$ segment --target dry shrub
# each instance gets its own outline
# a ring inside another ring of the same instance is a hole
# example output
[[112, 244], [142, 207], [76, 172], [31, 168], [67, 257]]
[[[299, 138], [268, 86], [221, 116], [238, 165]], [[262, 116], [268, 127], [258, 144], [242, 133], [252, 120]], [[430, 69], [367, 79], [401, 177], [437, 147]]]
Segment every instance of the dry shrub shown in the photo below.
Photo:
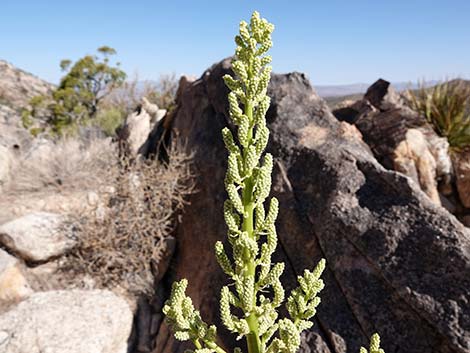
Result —
[[6, 191], [11, 194], [41, 192], [56, 192], [98, 190], [109, 181], [109, 172], [117, 166], [117, 149], [110, 139], [103, 139], [93, 138], [88, 140], [68, 137], [55, 142], [45, 140], [35, 141], [37, 145], [32, 148], [29, 153], [18, 160], [13, 168], [12, 179]]
[[175, 213], [183, 207], [185, 195], [192, 192], [193, 187], [189, 161], [191, 157], [174, 147], [170, 153], [170, 163], [164, 164], [156, 160], [123, 160], [115, 171], [116, 190], [105, 200], [106, 208], [101, 216], [90, 217], [83, 222], [78, 246], [75, 251], [68, 256], [67, 270], [79, 275], [90, 275], [98, 287], [110, 288], [121, 287], [131, 294], [152, 294], [155, 270], [165, 255], [171, 240], [170, 234], [175, 224]]
[[102, 109], [108, 109], [112, 108], [117, 109], [125, 114], [128, 114], [134, 111], [141, 103], [143, 97], [145, 97], [152, 103], [157, 104], [160, 109], [165, 109], [169, 110], [173, 107], [178, 86], [178, 77], [174, 74], [163, 74], [157, 81], [139, 80], [138, 75], [135, 75], [133, 79], [126, 82], [120, 88], [113, 91], [110, 96], [108, 96], [101, 106]]

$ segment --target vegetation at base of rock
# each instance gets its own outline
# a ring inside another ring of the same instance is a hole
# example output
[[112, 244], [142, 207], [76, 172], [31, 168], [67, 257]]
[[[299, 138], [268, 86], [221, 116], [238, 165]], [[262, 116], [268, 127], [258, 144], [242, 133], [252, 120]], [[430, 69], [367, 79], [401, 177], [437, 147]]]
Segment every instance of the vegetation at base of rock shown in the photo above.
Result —
[[87, 55], [73, 63], [69, 60], [63, 60], [60, 64], [62, 70], [66, 72], [58, 87], [52, 92], [52, 96], [37, 96], [32, 98], [30, 102], [31, 109], [23, 111], [23, 121], [26, 127], [31, 126], [33, 119], [40, 119], [46, 124], [45, 128], [50, 128], [52, 132], [59, 135], [73, 132], [77, 126], [88, 120], [95, 118], [100, 104], [115, 88], [121, 86], [124, 82], [126, 75], [120, 68], [119, 63], [111, 64], [110, 56], [117, 54], [115, 50], [107, 46], [98, 48], [98, 55]]
[[183, 152], [182, 148], [175, 147], [169, 151], [170, 163], [164, 164], [156, 159], [138, 159], [121, 158], [110, 173], [110, 180], [115, 180], [112, 186], [115, 190], [102, 199], [103, 207], [102, 212], [82, 219], [79, 228], [78, 246], [69, 254], [63, 270], [69, 273], [92, 276], [98, 287], [107, 288], [121, 287], [131, 294], [143, 294], [152, 295], [155, 272], [159, 265], [159, 261], [169, 257], [167, 253], [173, 240], [170, 235], [174, 225], [175, 213], [183, 208], [185, 196], [193, 191], [190, 167], [190, 155]]
[[[237, 334], [238, 338], [246, 337], [248, 353], [296, 353], [301, 343], [301, 332], [314, 326], [312, 319], [320, 302], [318, 295], [325, 285], [320, 277], [325, 267], [325, 261], [321, 260], [313, 271], [305, 270], [304, 275], [298, 277], [299, 286], [293, 290], [287, 300], [286, 307], [289, 317], [278, 319], [278, 309], [285, 300], [285, 292], [280, 280], [285, 263], [272, 263], [271, 258], [277, 246], [277, 236], [275, 226], [279, 203], [276, 198], [272, 198], [267, 213], [264, 204], [270, 194], [273, 159], [271, 154], [264, 153], [269, 137], [265, 116], [270, 104], [267, 89], [271, 73], [271, 57], [263, 55], [272, 47], [271, 36], [274, 26], [254, 12], [249, 25], [243, 20], [240, 24], [240, 34], [234, 38], [237, 45], [235, 61], [231, 64], [237, 78], [224, 75], [225, 82], [231, 91], [228, 96], [230, 117], [234, 125], [238, 127], [237, 143], [230, 129], [224, 128], [222, 132], [225, 144], [229, 153], [225, 184], [228, 197], [224, 205], [224, 216], [228, 231], [228, 241], [232, 248], [232, 257], [226, 253], [223, 243], [218, 241], [215, 246], [216, 258], [221, 268], [231, 279], [234, 289], [224, 286], [221, 291], [220, 308], [221, 320], [228, 330]], [[174, 332], [177, 340], [193, 342], [196, 353], [221, 353], [226, 351], [217, 342], [217, 330], [215, 326], [206, 324], [185, 293], [188, 282], [184, 279], [174, 282], [170, 296], [163, 308], [167, 322]], [[378, 335], [373, 335], [369, 353], [381, 353]], [[234, 352], [241, 353], [241, 349], [237, 347]]]
[[12, 172], [15, 176], [4, 192], [8, 194], [43, 193], [64, 193], [78, 191], [98, 191], [109, 182], [112, 172], [117, 166], [117, 149], [109, 139], [98, 139], [62, 138], [54, 142], [47, 140], [38, 140], [31, 153], [17, 162], [13, 168]]
[[470, 86], [463, 81], [459, 80], [451, 80], [437, 85], [431, 88], [427, 88], [423, 85], [416, 91], [409, 91], [409, 100], [412, 108], [424, 115], [434, 128], [439, 135], [447, 138], [451, 147], [455, 149], [462, 149], [470, 147]]

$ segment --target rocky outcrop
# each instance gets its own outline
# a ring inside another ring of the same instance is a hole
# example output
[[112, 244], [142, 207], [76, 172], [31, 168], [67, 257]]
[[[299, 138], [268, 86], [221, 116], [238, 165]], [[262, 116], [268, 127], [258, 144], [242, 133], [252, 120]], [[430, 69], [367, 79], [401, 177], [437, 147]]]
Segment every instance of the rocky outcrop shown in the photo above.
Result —
[[127, 303], [111, 292], [98, 290], [88, 291], [72, 290], [74, 291], [53, 291], [34, 294], [7, 312], [0, 316], [0, 351], [4, 353], [65, 353], [127, 353], [127, 342], [132, 326], [132, 313]]
[[[267, 117], [271, 135], [268, 149], [276, 158], [272, 192], [280, 201], [280, 214], [277, 225], [280, 242], [276, 260], [286, 261], [286, 271], [281, 279], [289, 290], [295, 285], [296, 276], [306, 268], [312, 268], [322, 256], [328, 261], [324, 278], [326, 285], [313, 329], [305, 337], [302, 352], [356, 352], [361, 344], [366, 345], [369, 336], [376, 331], [382, 335], [384, 351], [402, 353], [462, 353], [470, 351], [470, 232], [445, 210], [437, 206], [408, 178], [399, 173], [387, 170], [377, 162], [369, 148], [350, 125], [337, 121], [321, 98], [316, 95], [305, 76], [295, 73], [284, 75], [273, 75], [269, 90], [272, 101]], [[168, 292], [171, 281], [184, 277], [189, 279], [188, 293], [206, 321], [216, 323], [224, 346], [235, 346], [235, 341], [220, 324], [218, 309], [219, 289], [228, 281], [214, 260], [213, 247], [216, 240], [225, 239], [226, 232], [222, 212], [225, 195], [223, 183], [226, 166], [226, 155], [220, 132], [228, 123], [227, 91], [220, 77], [230, 71], [229, 61], [225, 60], [204, 73], [201, 78], [188, 85], [180, 94], [172, 122], [173, 135], [184, 139], [194, 154], [193, 162], [198, 192], [190, 196], [189, 202], [176, 233], [177, 243], [176, 255], [155, 303], [151, 334], [156, 332], [154, 353], [183, 352], [189, 345], [176, 341], [165, 324], [161, 324], [161, 305]]]
[[371, 148], [378, 161], [387, 168], [401, 172], [415, 181], [434, 203], [441, 205], [441, 200], [438, 190], [438, 183], [441, 182], [442, 189], [449, 188], [452, 172], [452, 165], [449, 155], [449, 145], [446, 139], [438, 136], [424, 118], [409, 108], [401, 97], [387, 81], [380, 79], [368, 89], [363, 99], [358, 101], [347, 107], [342, 107], [334, 111], [334, 115], [340, 120], [354, 124], [361, 132], [365, 141]]
[[128, 147], [132, 155], [136, 155], [139, 149], [145, 142], [150, 132], [150, 123], [151, 117], [143, 108], [139, 108], [138, 110], [129, 115], [126, 119], [124, 127], [125, 134]]
[[38, 95], [42, 95], [50, 93], [54, 86], [51, 84], [31, 74], [17, 68], [11, 64], [3, 60], [0, 60], [0, 104], [6, 105], [15, 110], [19, 110], [27, 106], [31, 98]]
[[136, 110], [127, 117], [122, 127], [119, 128], [118, 134], [121, 148], [121, 152], [135, 156], [139, 153], [144, 154], [149, 136], [152, 127], [155, 129], [166, 113], [166, 109], [161, 109], [155, 104], [151, 103], [143, 96], [142, 102]]
[[[45, 95], [51, 92], [54, 86], [26, 72], [15, 67], [6, 61], [0, 60], [0, 149], [7, 149], [10, 157], [16, 157], [17, 154], [29, 150], [32, 139], [32, 137], [28, 130], [23, 127], [21, 116], [21, 111], [28, 106], [30, 99], [38, 95]], [[2, 177], [6, 169], [2, 157], [6, 154], [0, 150], [0, 192], [1, 190]]]
[[52, 258], [62, 255], [76, 244], [71, 227], [63, 216], [51, 213], [41, 212], [36, 212], [8, 222], [0, 226], [0, 244], [19, 256], [26, 261], [33, 262], [44, 262]]

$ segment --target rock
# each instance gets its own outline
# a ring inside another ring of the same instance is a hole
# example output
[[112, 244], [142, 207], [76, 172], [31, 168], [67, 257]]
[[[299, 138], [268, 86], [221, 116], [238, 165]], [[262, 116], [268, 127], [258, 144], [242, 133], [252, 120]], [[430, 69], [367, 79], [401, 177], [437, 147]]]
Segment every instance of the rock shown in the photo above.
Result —
[[[286, 269], [281, 279], [288, 291], [295, 286], [296, 276], [306, 268], [313, 268], [320, 258], [326, 258], [325, 287], [312, 332], [316, 333], [312, 351], [329, 350], [336, 353], [357, 352], [361, 345], [366, 346], [372, 333], [380, 332], [385, 352], [410, 353], [462, 353], [470, 351], [470, 232], [444, 209], [433, 204], [411, 179], [382, 167], [362, 140], [342, 127], [321, 98], [317, 96], [304, 75], [294, 73], [285, 75], [273, 75], [268, 93], [273, 101], [266, 117], [271, 133], [268, 149], [274, 156], [273, 193], [280, 201], [280, 214], [276, 225], [280, 241], [274, 261], [286, 261]], [[223, 202], [226, 197], [223, 184], [227, 159], [220, 132], [228, 123], [227, 91], [221, 77], [230, 71], [229, 61], [225, 60], [206, 71], [201, 78], [187, 86], [180, 94], [172, 123], [172, 134], [186, 141], [188, 149], [194, 151], [193, 163], [198, 192], [189, 196], [189, 206], [185, 210], [176, 232], [177, 250], [170, 269], [160, 287], [167, 296], [173, 279], [189, 278], [188, 293], [206, 321], [218, 325], [221, 343], [230, 349], [237, 344], [222, 326], [219, 317], [219, 289], [229, 282], [217, 264], [213, 252], [214, 241], [226, 239], [226, 228], [223, 219]], [[182, 352], [192, 345], [176, 341], [166, 324], [160, 324], [155, 340], [155, 353]], [[154, 304], [157, 315], [162, 305]]]
[[371, 103], [376, 109], [383, 111], [394, 109], [398, 106], [403, 106], [403, 101], [400, 96], [391, 85], [387, 80], [379, 79], [372, 85], [368, 89], [364, 97], [367, 101]]
[[438, 191], [438, 184], [445, 194], [451, 193], [452, 166], [449, 154], [449, 145], [446, 139], [438, 136], [424, 118], [406, 106], [402, 98], [387, 81], [380, 79], [366, 91], [364, 99], [357, 101], [348, 107], [343, 107], [334, 111], [335, 116], [340, 120], [354, 123], [362, 134], [365, 142], [369, 145], [378, 161], [387, 168], [401, 172], [417, 183], [421, 188], [436, 204], [440, 206], [440, 199]]
[[143, 97], [142, 100], [142, 107], [151, 117], [151, 125], [155, 125], [154, 124], [159, 122], [166, 114], [167, 110], [165, 109], [160, 109], [157, 104], [150, 103], [146, 98], [147, 97]]
[[19, 301], [33, 293], [29, 285], [20, 268], [20, 264], [18, 260], [1, 249], [0, 250], [0, 303], [6, 303]]
[[32, 141], [30, 148], [24, 154], [24, 159], [29, 161], [33, 161], [38, 164], [46, 164], [47, 162], [55, 152], [56, 146], [53, 141], [45, 138], [37, 138]]
[[147, 139], [150, 132], [150, 125], [151, 117], [141, 106], [138, 109], [127, 117], [124, 125], [120, 132], [118, 133], [122, 142], [124, 143], [128, 152], [135, 156], [138, 152], [140, 147], [144, 144]]
[[363, 115], [370, 114], [377, 111], [377, 109], [365, 99], [363, 99], [353, 102], [349, 106], [344, 103], [333, 110], [333, 113], [338, 120], [347, 122], [351, 124], [355, 124], [358, 118]]
[[458, 193], [460, 200], [465, 207], [470, 208], [470, 151], [465, 151], [461, 152], [455, 152], [452, 154], [452, 158], [455, 174], [456, 181], [456, 185]]
[[50, 259], [61, 255], [71, 249], [75, 244], [71, 229], [64, 217], [53, 213], [40, 212], [36, 212], [8, 222], [0, 226], [0, 243], [8, 249], [22, 258], [26, 261], [35, 262], [44, 262]]
[[[146, 142], [142, 146], [139, 151], [139, 153], [147, 158], [151, 158], [153, 156], [157, 156], [162, 160], [167, 160], [168, 157], [166, 149], [170, 146], [171, 142], [170, 137], [170, 131], [173, 119], [176, 112], [172, 110], [161, 120], [156, 122]], [[179, 82], [176, 98], [176, 105], [178, 105], [178, 99], [180, 99], [182, 92], [196, 80], [196, 78], [189, 76], [181, 76]]]
[[9, 182], [10, 178], [10, 174], [12, 166], [12, 157], [10, 152], [8, 148], [2, 145], [0, 145], [0, 192], [1, 192], [5, 185]]
[[132, 313], [125, 301], [111, 292], [98, 290], [90, 291], [72, 290], [74, 291], [55, 291], [36, 293], [9, 311], [0, 316], [0, 351], [4, 353], [85, 353], [127, 353], [127, 342], [132, 326]]
[[0, 103], [6, 105], [15, 110], [20, 110], [28, 105], [31, 98], [38, 95], [42, 95], [50, 93], [54, 86], [47, 82], [38, 78], [31, 74], [17, 68], [11, 64], [3, 60], [0, 60]]
[[331, 351], [328, 347], [324, 340], [319, 334], [315, 332], [308, 331], [302, 333], [302, 342], [298, 353], [331, 353]]
[[466, 227], [470, 227], [470, 215], [465, 215], [467, 216], [463, 216], [462, 221], [462, 222]]
[[436, 160], [429, 150], [427, 141], [422, 131], [415, 129], [408, 129], [404, 139], [395, 147], [393, 160], [394, 166], [394, 170], [398, 171], [412, 178], [421, 188], [436, 204], [440, 205], [440, 199], [437, 187], [436, 172]]

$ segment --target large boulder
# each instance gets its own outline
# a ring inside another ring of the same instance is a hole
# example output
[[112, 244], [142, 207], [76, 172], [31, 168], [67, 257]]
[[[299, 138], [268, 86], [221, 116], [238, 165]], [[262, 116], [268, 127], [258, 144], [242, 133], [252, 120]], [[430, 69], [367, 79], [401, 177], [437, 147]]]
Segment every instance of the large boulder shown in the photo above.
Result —
[[452, 165], [449, 154], [449, 144], [446, 139], [438, 136], [427, 122], [425, 118], [408, 107], [402, 97], [395, 91], [390, 82], [380, 79], [369, 87], [363, 99], [359, 100], [348, 106], [339, 108], [334, 111], [334, 115], [340, 120], [355, 124], [362, 134], [365, 142], [369, 145], [378, 161], [387, 168], [401, 172], [412, 179], [430, 198], [436, 204], [441, 205], [441, 200], [438, 190], [438, 183], [441, 182], [441, 190], [450, 189], [450, 184], [452, 172]]
[[130, 309], [125, 300], [108, 291], [97, 290], [89, 291], [74, 290], [72, 291], [55, 291], [36, 293], [14, 307], [9, 311], [0, 316], [0, 351], [6, 353], [127, 353], [127, 343], [131, 330], [133, 317]]
[[77, 241], [74, 238], [71, 226], [63, 216], [52, 213], [42, 212], [35, 212], [8, 222], [0, 226], [0, 244], [19, 256], [26, 261], [33, 262], [45, 262], [52, 258], [62, 255], [73, 247]]
[[135, 156], [139, 153], [144, 154], [148, 143], [149, 135], [155, 127], [159, 126], [159, 123], [166, 114], [166, 109], [159, 109], [158, 105], [151, 103], [143, 96], [141, 103], [134, 112], [127, 117], [122, 127], [119, 128], [118, 134], [121, 146], [121, 151], [131, 155], [131, 156]]
[[[323, 256], [328, 261], [324, 277], [326, 284], [313, 330], [306, 335], [302, 351], [341, 353], [358, 351], [360, 345], [366, 345], [370, 335], [377, 331], [382, 335], [384, 351], [401, 353], [446, 352], [465, 353], [470, 349], [470, 233], [446, 210], [435, 205], [410, 179], [379, 164], [367, 146], [347, 123], [336, 120], [324, 102], [314, 91], [303, 74], [294, 73], [285, 75], [273, 75], [269, 90], [273, 102], [266, 117], [272, 134], [268, 148], [275, 158], [272, 194], [280, 199], [280, 214], [277, 225], [280, 242], [275, 260], [286, 260], [286, 272], [281, 278], [287, 289], [294, 287], [296, 276], [306, 268], [312, 268]], [[230, 60], [225, 60], [206, 71], [201, 78], [188, 85], [180, 94], [172, 122], [173, 135], [181, 137], [194, 152], [194, 167], [198, 192], [189, 197], [189, 202], [176, 233], [177, 249], [171, 269], [160, 288], [163, 293], [155, 302], [155, 322], [161, 322], [161, 304], [168, 294], [171, 281], [185, 277], [189, 279], [188, 293], [206, 321], [219, 325], [220, 342], [228, 348], [237, 344], [220, 323], [218, 298], [221, 285], [229, 283], [216, 263], [213, 253], [214, 242], [225, 238], [226, 231], [222, 212], [225, 195], [223, 183], [227, 157], [221, 137], [221, 129], [229, 124], [227, 92], [221, 77], [230, 71]], [[191, 345], [176, 341], [165, 323], [151, 329], [156, 333], [154, 353], [182, 352]]]

